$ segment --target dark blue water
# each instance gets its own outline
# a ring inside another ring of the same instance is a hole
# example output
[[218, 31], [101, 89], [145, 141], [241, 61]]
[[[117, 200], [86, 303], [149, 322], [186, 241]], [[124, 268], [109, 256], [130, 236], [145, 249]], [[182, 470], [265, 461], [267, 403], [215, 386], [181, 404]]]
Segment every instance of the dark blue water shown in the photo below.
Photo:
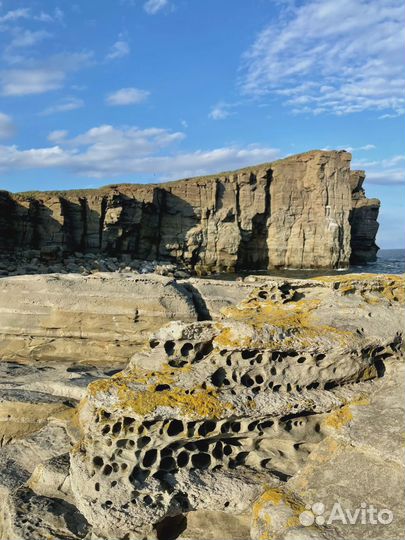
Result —
[[381, 250], [378, 253], [378, 258], [376, 262], [370, 263], [365, 266], [353, 266], [349, 271], [354, 273], [361, 272], [377, 273], [398, 274], [405, 273], [405, 250], [399, 249]]
[[281, 269], [266, 271], [254, 271], [237, 274], [217, 274], [205, 277], [215, 279], [235, 280], [240, 275], [244, 277], [249, 274], [264, 275], [291, 278], [309, 278], [324, 275], [341, 275], [353, 273], [400, 274], [405, 273], [405, 250], [399, 249], [393, 249], [391, 250], [381, 250], [378, 252], [377, 261], [363, 265], [354, 265], [344, 270], [304, 270], [300, 269], [294, 270]]

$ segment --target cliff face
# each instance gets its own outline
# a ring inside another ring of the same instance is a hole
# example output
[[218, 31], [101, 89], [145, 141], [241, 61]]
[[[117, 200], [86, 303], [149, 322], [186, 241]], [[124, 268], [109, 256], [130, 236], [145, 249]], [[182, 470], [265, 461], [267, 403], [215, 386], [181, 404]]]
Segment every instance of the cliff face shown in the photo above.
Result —
[[378, 249], [374, 242], [377, 229], [378, 201], [366, 199], [361, 186], [365, 174], [350, 170], [351, 155], [346, 152], [312, 151], [272, 163], [217, 175], [162, 184], [110, 186], [97, 190], [20, 194], [0, 193], [0, 251], [13, 251], [35, 249], [66, 252], [87, 251], [119, 255], [124, 253], [140, 259], [164, 259], [182, 262], [193, 267], [197, 272], [282, 267], [303, 268], [348, 266], [352, 252], [355, 262], [373, 260]]

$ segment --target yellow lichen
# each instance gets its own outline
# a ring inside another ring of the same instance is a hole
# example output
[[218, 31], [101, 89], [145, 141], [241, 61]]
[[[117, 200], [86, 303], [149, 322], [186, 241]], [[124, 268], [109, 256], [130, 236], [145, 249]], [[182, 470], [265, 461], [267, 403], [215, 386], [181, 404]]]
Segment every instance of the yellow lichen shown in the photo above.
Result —
[[191, 390], [175, 387], [159, 392], [155, 392], [155, 386], [153, 385], [141, 390], [134, 389], [129, 386], [133, 380], [122, 377], [108, 379], [94, 382], [89, 385], [89, 391], [90, 395], [95, 396], [101, 392], [103, 394], [112, 394], [116, 399], [116, 407], [123, 410], [128, 409], [142, 416], [152, 413], [159, 407], [167, 407], [178, 409], [184, 415], [194, 419], [209, 418], [219, 418], [223, 416], [226, 411], [232, 408], [231, 404], [220, 401], [217, 396], [215, 388], [207, 388], [197, 387]]
[[255, 502], [252, 508], [252, 521], [256, 526], [260, 523], [259, 529], [260, 533], [259, 540], [271, 540], [272, 537], [270, 528], [271, 524], [271, 517], [266, 511], [265, 507], [269, 504], [274, 506], [278, 506], [283, 503], [290, 508], [292, 514], [286, 519], [285, 528], [291, 528], [299, 525], [299, 515], [304, 509], [304, 505], [292, 495], [280, 489], [274, 488], [266, 489], [266, 490]]
[[[257, 300], [254, 292], [252, 297], [242, 303], [237, 307], [230, 307], [223, 310], [223, 315], [228, 319], [243, 323], [252, 329], [253, 334], [258, 333], [265, 327], [274, 327], [275, 331], [272, 339], [266, 342], [265, 346], [271, 349], [288, 348], [296, 346], [309, 347], [318, 345], [320, 340], [324, 341], [325, 337], [340, 344], [347, 344], [353, 337], [354, 333], [330, 326], [319, 324], [313, 320], [312, 314], [320, 304], [320, 300], [302, 300], [280, 304], [270, 300]], [[219, 334], [215, 339], [216, 345], [224, 347], [245, 347], [254, 345], [252, 337], [241, 336], [238, 327], [232, 328], [224, 323]], [[282, 336], [278, 337], [281, 332]]]
[[325, 418], [324, 423], [327, 426], [335, 429], [339, 429], [348, 424], [353, 418], [352, 412], [349, 405], [346, 405], [341, 408], [335, 411], [330, 414]]
[[358, 292], [363, 299], [368, 303], [373, 305], [379, 303], [383, 298], [391, 303], [396, 302], [405, 303], [405, 282], [404, 277], [400, 275], [382, 274], [349, 274], [341, 276], [323, 276], [312, 279], [325, 283], [338, 284], [337, 291], [343, 295], [351, 294]]

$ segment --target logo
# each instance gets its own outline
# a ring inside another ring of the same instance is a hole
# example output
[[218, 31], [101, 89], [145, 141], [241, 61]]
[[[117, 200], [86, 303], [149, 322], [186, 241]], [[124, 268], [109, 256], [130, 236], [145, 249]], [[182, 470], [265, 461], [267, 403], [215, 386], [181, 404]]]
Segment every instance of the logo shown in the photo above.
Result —
[[333, 506], [329, 513], [322, 502], [317, 502], [306, 506], [304, 511], [299, 516], [299, 520], [302, 526], [310, 526], [315, 524], [320, 526], [325, 525], [330, 525], [336, 523], [340, 523], [345, 525], [368, 524], [374, 525], [378, 524], [387, 525], [392, 523], [394, 516], [392, 511], [386, 508], [380, 509], [366, 503], [362, 502], [359, 508], [351, 509], [343, 508], [341, 504], [337, 501]]

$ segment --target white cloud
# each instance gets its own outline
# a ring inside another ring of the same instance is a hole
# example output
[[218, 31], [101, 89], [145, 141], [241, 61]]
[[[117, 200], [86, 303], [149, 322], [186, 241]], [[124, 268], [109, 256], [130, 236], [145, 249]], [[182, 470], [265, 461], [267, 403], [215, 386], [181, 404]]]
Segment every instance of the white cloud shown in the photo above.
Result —
[[405, 170], [404, 168], [405, 156], [401, 155], [397, 155], [386, 159], [370, 161], [362, 160], [354, 160], [352, 164], [352, 169], [366, 169], [366, 179], [367, 183], [381, 185], [398, 185], [405, 184]]
[[6, 96], [20, 96], [30, 94], [39, 94], [60, 88], [65, 78], [65, 74], [63, 70], [31, 69], [13, 69], [0, 73], [0, 81], [2, 90], [1, 93]]
[[5, 70], [0, 73], [0, 94], [7, 96], [20, 96], [32, 94], [39, 94], [58, 89], [62, 87], [66, 77], [69, 72], [75, 71], [87, 65], [90, 61], [92, 54], [87, 52], [81, 53], [66, 53], [54, 56], [41, 61], [29, 59], [25, 59], [23, 64], [19, 64], [18, 68]]
[[106, 57], [106, 60], [113, 60], [121, 58], [127, 56], [130, 52], [130, 47], [128, 42], [122, 38], [120, 37], [113, 45], [110, 50]]
[[64, 17], [64, 12], [59, 8], [55, 8], [52, 14], [45, 12], [41, 11], [39, 14], [34, 16], [34, 19], [38, 21], [47, 23], [62, 22]]
[[123, 88], [113, 93], [109, 94], [106, 98], [107, 104], [114, 106], [121, 106], [141, 103], [147, 99], [150, 93], [150, 92], [132, 87]]
[[17, 20], [22, 18], [26, 19], [29, 18], [30, 14], [30, 10], [27, 8], [18, 8], [20, 9], [11, 10], [4, 14], [5, 15], [0, 16], [0, 24], [9, 22]]
[[68, 97], [58, 103], [47, 108], [39, 113], [42, 115], [49, 115], [57, 113], [66, 112], [78, 109], [84, 107], [84, 100], [78, 98], [72, 97]]
[[4, 139], [9, 138], [14, 135], [15, 131], [15, 127], [10, 116], [4, 113], [0, 112], [0, 139]]
[[219, 103], [212, 107], [212, 108], [208, 116], [210, 118], [214, 120], [222, 120], [228, 117], [232, 114], [230, 110], [228, 105], [224, 103]]
[[144, 9], [148, 14], [153, 15], [155, 14], [168, 5], [168, 0], [147, 0], [144, 5]]
[[55, 130], [51, 132], [50, 132], [47, 138], [50, 142], [55, 143], [59, 143], [63, 141], [67, 136], [69, 131], [65, 130]]
[[45, 31], [41, 30], [35, 31], [25, 30], [19, 29], [15, 36], [10, 43], [7, 48], [8, 49], [22, 48], [27, 47], [31, 47], [43, 40], [51, 36], [51, 34]]
[[405, 13], [402, 0], [309, 0], [292, 8], [279, 20], [264, 29], [244, 57], [243, 74], [240, 83], [242, 91], [248, 95], [258, 97], [270, 94], [285, 97], [284, 103], [296, 113], [326, 114], [330, 113], [340, 115], [369, 110], [385, 111], [389, 114], [403, 114], [405, 110], [405, 77], [403, 66], [405, 23]]
[[365, 145], [356, 147], [348, 145], [337, 145], [334, 147], [325, 147], [322, 149], [327, 150], [333, 150], [337, 148], [339, 149], [343, 149], [350, 153], [355, 152], [362, 152], [367, 151], [365, 152], [371, 151], [376, 149], [376, 146], [373, 144], [367, 144]]
[[110, 125], [102, 125], [93, 128], [75, 137], [67, 138], [67, 132], [60, 130], [50, 133], [48, 137], [55, 146], [40, 148], [20, 149], [16, 146], [0, 146], [0, 170], [4, 172], [25, 169], [47, 169], [57, 167], [63, 167], [77, 174], [96, 178], [129, 177], [134, 178], [139, 175], [148, 175], [163, 179], [184, 176], [188, 176], [233, 169], [278, 158], [278, 150], [269, 147], [257, 146], [250, 146], [246, 148], [233, 147], [224, 147], [206, 151], [200, 150], [193, 152], [162, 152], [184, 139], [184, 133], [158, 128], [150, 128], [142, 129], [132, 126], [117, 128]]

